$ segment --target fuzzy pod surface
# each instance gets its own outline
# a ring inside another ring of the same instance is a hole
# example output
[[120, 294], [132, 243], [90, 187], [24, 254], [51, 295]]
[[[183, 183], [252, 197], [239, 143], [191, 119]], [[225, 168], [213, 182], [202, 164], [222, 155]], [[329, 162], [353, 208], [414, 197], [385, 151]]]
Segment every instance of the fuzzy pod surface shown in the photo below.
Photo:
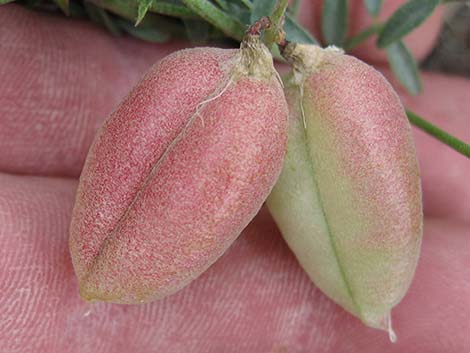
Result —
[[174, 293], [199, 275], [221, 256], [261, 207], [272, 188], [281, 170], [287, 142], [288, 110], [281, 83], [273, 66], [271, 54], [256, 36], [248, 36], [239, 49], [195, 48], [176, 52], [157, 63], [123, 101], [98, 132], [87, 157], [78, 188], [71, 222], [69, 246], [82, 297], [87, 300], [100, 300], [121, 303], [144, 303]]
[[286, 81], [286, 94], [290, 111], [289, 141], [285, 164], [282, 173], [267, 202], [268, 206], [286, 241], [313, 282], [334, 301], [372, 327], [388, 330], [393, 340], [390, 317], [391, 310], [404, 296], [412, 280], [418, 260], [422, 235], [422, 209], [420, 176], [410, 126], [400, 100], [390, 85], [378, 71], [354, 57], [345, 55], [339, 49], [289, 44], [285, 54], [293, 63], [294, 69]]

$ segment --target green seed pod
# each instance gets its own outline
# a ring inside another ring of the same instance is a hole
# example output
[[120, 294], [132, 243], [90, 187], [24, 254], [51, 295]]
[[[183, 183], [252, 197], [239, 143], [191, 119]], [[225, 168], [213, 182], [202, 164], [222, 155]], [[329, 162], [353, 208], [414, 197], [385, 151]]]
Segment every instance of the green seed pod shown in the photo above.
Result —
[[268, 200], [268, 206], [286, 241], [313, 282], [334, 301], [359, 318], [368, 326], [388, 330], [393, 341], [390, 311], [404, 296], [412, 280], [419, 255], [422, 233], [422, 212], [421, 189], [418, 165], [408, 120], [398, 97], [390, 85], [378, 71], [355, 58], [344, 54], [336, 48], [323, 49], [313, 46], [289, 44], [284, 53], [285, 57], [293, 62], [293, 70], [286, 80], [286, 94], [290, 109], [290, 124], [288, 150], [282, 174]]

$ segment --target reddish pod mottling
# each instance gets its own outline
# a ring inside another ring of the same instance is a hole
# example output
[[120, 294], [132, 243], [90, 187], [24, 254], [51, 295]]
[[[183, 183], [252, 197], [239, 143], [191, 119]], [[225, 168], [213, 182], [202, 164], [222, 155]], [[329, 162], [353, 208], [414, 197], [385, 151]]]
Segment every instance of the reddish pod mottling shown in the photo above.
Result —
[[272, 57], [257, 36], [248, 36], [240, 50], [198, 48], [179, 51], [158, 62], [120, 105], [100, 130], [89, 152], [81, 177], [72, 218], [69, 243], [75, 270], [79, 280], [81, 297], [88, 300], [102, 300], [123, 303], [141, 303], [164, 297], [183, 287], [209, 267], [226, 250], [257, 212], [272, 188], [281, 170], [287, 137], [287, 108], [282, 88], [272, 64]]

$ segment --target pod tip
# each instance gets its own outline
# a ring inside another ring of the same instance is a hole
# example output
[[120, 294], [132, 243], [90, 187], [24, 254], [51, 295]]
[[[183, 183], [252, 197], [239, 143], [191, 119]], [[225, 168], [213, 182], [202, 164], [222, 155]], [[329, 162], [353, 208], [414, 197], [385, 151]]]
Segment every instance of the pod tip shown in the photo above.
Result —
[[391, 314], [390, 312], [387, 316], [387, 329], [390, 341], [393, 343], [396, 343], [397, 341], [397, 336], [394, 330], [393, 331], [392, 322]]

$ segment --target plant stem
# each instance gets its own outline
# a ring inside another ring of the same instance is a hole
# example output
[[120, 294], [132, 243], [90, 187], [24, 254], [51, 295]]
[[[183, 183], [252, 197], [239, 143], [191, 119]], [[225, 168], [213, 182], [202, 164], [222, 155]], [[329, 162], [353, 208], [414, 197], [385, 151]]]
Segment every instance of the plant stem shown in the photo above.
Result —
[[436, 126], [425, 120], [411, 111], [407, 110], [407, 115], [411, 123], [427, 133], [465, 156], [470, 158], [470, 144], [466, 144], [466, 143], [453, 136]]
[[274, 9], [273, 13], [269, 17], [271, 24], [271, 26], [265, 31], [264, 40], [265, 45], [272, 51], [273, 44], [276, 42], [282, 30], [284, 19], [284, 15], [288, 5], [288, 0], [279, 0], [278, 6]]
[[363, 31], [352, 37], [348, 39], [344, 47], [344, 48], [347, 52], [351, 50], [357, 46], [362, 43], [373, 35], [379, 33], [383, 26], [383, 24], [379, 23], [375, 23], [370, 26]]

